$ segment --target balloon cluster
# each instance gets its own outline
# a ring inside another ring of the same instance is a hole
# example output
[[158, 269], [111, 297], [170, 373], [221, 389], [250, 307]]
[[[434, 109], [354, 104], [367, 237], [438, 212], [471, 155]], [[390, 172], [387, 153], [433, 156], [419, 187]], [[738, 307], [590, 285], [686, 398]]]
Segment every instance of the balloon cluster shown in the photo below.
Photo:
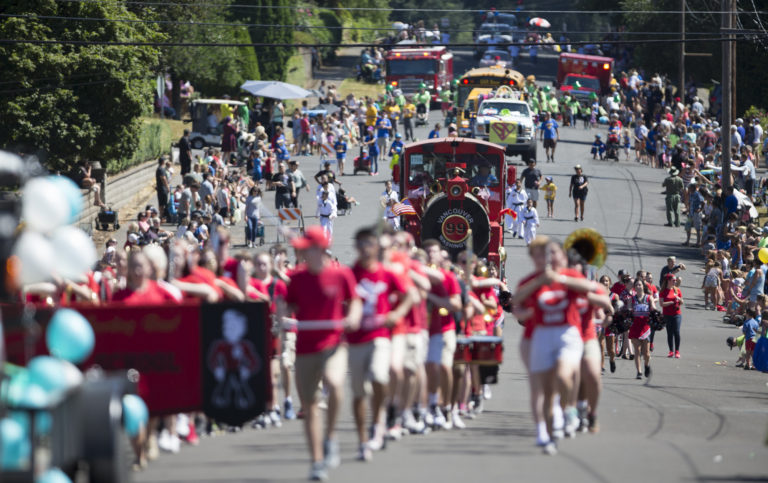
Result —
[[26, 228], [15, 244], [14, 253], [21, 265], [18, 283], [27, 284], [49, 281], [54, 275], [69, 279], [80, 277], [92, 267], [97, 260], [96, 250], [90, 237], [80, 229], [71, 226], [78, 218], [83, 208], [82, 196], [79, 188], [71, 179], [61, 176], [36, 177], [26, 183], [23, 190], [22, 218]]

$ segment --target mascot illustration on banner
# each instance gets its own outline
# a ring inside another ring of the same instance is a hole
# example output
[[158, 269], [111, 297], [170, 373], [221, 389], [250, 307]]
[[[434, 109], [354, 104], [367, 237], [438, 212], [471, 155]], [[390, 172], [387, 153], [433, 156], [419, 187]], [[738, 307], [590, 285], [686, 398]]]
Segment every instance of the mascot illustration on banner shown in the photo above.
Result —
[[223, 339], [214, 342], [212, 346], [207, 360], [208, 368], [213, 374], [217, 382], [216, 386], [212, 394], [212, 401], [214, 406], [222, 408], [230, 407], [234, 404], [237, 409], [246, 409], [254, 405], [255, 397], [248, 384], [248, 379], [259, 371], [261, 367], [261, 362], [257, 356], [257, 352], [251, 341], [244, 339], [247, 329], [247, 319], [245, 315], [235, 310], [226, 310], [222, 316], [222, 331]]

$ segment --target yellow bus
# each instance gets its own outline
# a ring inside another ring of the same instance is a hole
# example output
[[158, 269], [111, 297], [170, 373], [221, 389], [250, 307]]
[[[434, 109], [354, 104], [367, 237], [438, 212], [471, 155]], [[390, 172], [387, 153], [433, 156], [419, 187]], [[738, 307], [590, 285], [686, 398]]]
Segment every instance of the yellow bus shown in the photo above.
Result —
[[464, 107], [467, 100], [470, 96], [471, 91], [476, 88], [487, 88], [496, 89], [504, 85], [516, 90], [522, 90], [524, 86], [525, 80], [524, 76], [520, 73], [514, 70], [499, 66], [492, 66], [490, 67], [475, 68], [468, 71], [459, 79], [457, 99], [455, 106], [457, 106], [457, 126], [460, 132], [470, 128], [470, 114]]

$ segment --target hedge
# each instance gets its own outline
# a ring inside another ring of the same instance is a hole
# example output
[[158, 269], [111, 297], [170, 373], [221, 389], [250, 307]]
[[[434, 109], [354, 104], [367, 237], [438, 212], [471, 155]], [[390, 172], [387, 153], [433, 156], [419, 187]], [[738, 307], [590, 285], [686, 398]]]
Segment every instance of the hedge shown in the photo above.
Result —
[[168, 123], [158, 119], [147, 119], [142, 121], [142, 125], [137, 148], [131, 157], [117, 160], [109, 160], [107, 163], [107, 174], [114, 174], [125, 170], [143, 163], [151, 159], [155, 159], [164, 154], [169, 154], [172, 140], [171, 132], [171, 128]]

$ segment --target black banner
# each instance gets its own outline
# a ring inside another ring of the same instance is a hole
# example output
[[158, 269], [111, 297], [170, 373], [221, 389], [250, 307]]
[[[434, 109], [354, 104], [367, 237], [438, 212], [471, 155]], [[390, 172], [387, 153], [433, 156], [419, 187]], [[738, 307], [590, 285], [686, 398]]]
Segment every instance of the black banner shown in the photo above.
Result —
[[203, 412], [213, 419], [230, 425], [237, 426], [255, 418], [266, 410], [267, 401], [271, 400], [270, 367], [270, 336], [265, 304], [243, 303], [221, 303], [201, 306], [201, 341], [203, 396]]

